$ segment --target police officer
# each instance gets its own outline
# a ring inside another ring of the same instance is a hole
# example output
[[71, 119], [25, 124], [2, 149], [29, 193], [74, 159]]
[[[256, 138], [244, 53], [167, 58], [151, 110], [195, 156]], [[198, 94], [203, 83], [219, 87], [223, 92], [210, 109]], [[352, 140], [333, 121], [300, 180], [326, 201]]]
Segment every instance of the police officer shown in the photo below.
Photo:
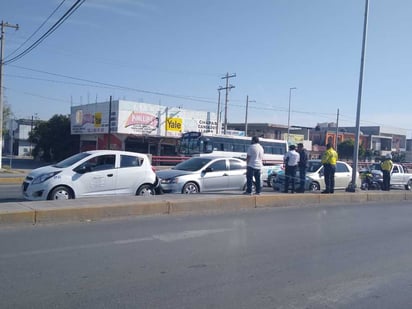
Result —
[[337, 153], [333, 148], [332, 144], [328, 143], [326, 146], [327, 149], [323, 155], [321, 161], [323, 165], [324, 169], [324, 173], [325, 189], [322, 193], [334, 193], [335, 179], [334, 179], [336, 168], [336, 163], [338, 159], [338, 155]]
[[290, 145], [289, 147], [289, 151], [285, 154], [284, 158], [285, 170], [285, 182], [284, 193], [288, 193], [289, 187], [290, 182], [291, 184], [291, 193], [295, 193], [295, 187], [296, 171], [300, 158], [299, 153], [294, 149], [296, 149], [295, 145]]
[[382, 190], [389, 191], [390, 189], [390, 184], [391, 172], [393, 165], [392, 159], [392, 155], [391, 154], [387, 154], [383, 162], [381, 162], [381, 167], [383, 174], [383, 186]]

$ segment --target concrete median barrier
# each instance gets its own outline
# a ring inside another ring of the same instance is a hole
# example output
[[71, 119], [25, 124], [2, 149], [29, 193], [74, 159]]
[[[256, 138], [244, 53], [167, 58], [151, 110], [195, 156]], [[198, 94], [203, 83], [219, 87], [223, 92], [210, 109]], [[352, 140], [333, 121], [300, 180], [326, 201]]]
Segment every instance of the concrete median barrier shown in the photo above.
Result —
[[191, 212], [199, 212], [220, 211], [235, 210], [252, 208], [256, 208], [256, 200], [255, 196], [233, 196], [211, 195], [198, 195], [194, 196], [193, 195], [189, 196], [185, 196], [181, 199], [170, 201], [170, 214], [178, 213]]
[[216, 194], [202, 194], [192, 195], [168, 194], [148, 197], [126, 196], [90, 198], [60, 201], [14, 202], [0, 204], [0, 225], [20, 223], [32, 224], [41, 223], [55, 223], [75, 221], [95, 221], [105, 219], [132, 216], [211, 212], [218, 211], [227, 211], [268, 207], [283, 207], [317, 205], [331, 205], [355, 203], [398, 201], [404, 200], [408, 204], [412, 199], [412, 192], [400, 190], [387, 192], [378, 191], [374, 192], [362, 191], [354, 193], [340, 192], [333, 194], [317, 194], [313, 193], [295, 194], [264, 193], [258, 196], [248, 196], [224, 193]]
[[24, 223], [35, 224], [35, 211], [25, 206], [20, 205], [17, 203], [6, 203], [0, 206], [0, 224], [13, 224]]

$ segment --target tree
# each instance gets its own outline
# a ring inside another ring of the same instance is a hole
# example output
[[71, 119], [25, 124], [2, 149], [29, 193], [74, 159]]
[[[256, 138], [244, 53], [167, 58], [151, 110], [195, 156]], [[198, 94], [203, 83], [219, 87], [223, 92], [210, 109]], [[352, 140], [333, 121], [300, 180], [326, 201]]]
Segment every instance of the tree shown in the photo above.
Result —
[[13, 114], [9, 105], [8, 104], [4, 104], [3, 109], [3, 128], [2, 126], [3, 132], [3, 136], [7, 135], [9, 130], [9, 121], [13, 115]]
[[[355, 142], [351, 139], [348, 139], [338, 144], [338, 154], [340, 158], [348, 160], [353, 160], [354, 146]], [[358, 156], [362, 158], [364, 158], [366, 153], [365, 147], [361, 144], [359, 147]]]
[[41, 159], [47, 162], [54, 162], [59, 161], [78, 152], [79, 142], [79, 135], [71, 135], [70, 122], [70, 117], [63, 115], [55, 115], [47, 121], [37, 121], [33, 130], [29, 135], [29, 141], [35, 145], [33, 152], [33, 156]]

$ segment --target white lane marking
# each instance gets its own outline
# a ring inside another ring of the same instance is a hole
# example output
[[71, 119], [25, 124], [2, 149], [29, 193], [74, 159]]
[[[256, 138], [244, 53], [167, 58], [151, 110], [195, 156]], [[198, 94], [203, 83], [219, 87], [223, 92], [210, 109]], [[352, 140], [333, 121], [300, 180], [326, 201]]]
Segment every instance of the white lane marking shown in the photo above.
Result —
[[226, 231], [230, 231], [232, 229], [209, 229], [207, 230], [192, 230], [174, 233], [168, 233], [156, 235], [153, 235], [153, 238], [156, 239], [166, 242], [170, 242], [187, 239], [192, 238], [196, 238], [201, 237], [212, 234], [226, 232]]
[[170, 242], [187, 239], [201, 237], [212, 234], [224, 232], [231, 230], [232, 229], [211, 229], [209, 230], [196, 230], [186, 231], [174, 233], [166, 233], [162, 234], [154, 235], [150, 237], [138, 238], [125, 239], [121, 240], [117, 240], [106, 242], [87, 244], [81, 245], [69, 246], [57, 248], [53, 248], [34, 250], [15, 253], [10, 253], [0, 254], [0, 259], [15, 258], [15, 257], [26, 256], [39, 255], [52, 253], [56, 253], [79, 250], [84, 249], [90, 249], [108, 246], [113, 245], [124, 245], [146, 241], [159, 240], [165, 242]]

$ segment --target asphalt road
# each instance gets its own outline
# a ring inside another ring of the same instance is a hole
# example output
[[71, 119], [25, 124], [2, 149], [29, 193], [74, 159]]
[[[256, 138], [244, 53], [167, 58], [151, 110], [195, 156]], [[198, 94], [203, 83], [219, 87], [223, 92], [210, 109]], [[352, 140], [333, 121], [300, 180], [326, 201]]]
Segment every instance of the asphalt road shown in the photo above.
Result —
[[412, 300], [412, 202], [406, 201], [401, 203], [376, 204], [258, 209], [223, 214], [144, 217], [78, 224], [40, 225], [29, 227], [0, 228], [0, 296], [2, 308], [372, 308], [410, 308]]

